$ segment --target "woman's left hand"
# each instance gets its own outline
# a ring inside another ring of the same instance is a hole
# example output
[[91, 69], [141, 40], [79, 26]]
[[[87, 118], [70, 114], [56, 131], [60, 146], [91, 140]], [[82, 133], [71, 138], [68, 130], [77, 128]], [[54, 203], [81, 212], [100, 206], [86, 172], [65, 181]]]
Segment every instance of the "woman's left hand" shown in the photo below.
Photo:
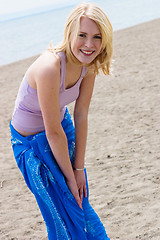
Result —
[[86, 180], [84, 171], [78, 171], [74, 170], [74, 173], [78, 188], [79, 192], [80, 200], [81, 198], [81, 204], [83, 200], [83, 194], [84, 192], [84, 197], [87, 197], [87, 193]]

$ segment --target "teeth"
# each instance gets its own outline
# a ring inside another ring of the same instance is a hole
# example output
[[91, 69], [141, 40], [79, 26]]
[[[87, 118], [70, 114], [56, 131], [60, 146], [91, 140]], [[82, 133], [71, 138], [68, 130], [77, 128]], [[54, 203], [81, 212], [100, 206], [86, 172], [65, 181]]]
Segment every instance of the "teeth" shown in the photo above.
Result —
[[86, 51], [82, 50], [82, 52], [89, 55], [92, 54], [92, 51]]

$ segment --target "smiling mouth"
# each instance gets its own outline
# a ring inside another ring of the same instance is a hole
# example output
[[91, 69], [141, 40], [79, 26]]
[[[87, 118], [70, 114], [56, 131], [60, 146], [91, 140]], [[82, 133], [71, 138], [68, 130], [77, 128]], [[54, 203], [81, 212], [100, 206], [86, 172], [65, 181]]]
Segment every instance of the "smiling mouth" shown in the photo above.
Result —
[[90, 51], [80, 50], [83, 54], [87, 56], [91, 56], [95, 51]]

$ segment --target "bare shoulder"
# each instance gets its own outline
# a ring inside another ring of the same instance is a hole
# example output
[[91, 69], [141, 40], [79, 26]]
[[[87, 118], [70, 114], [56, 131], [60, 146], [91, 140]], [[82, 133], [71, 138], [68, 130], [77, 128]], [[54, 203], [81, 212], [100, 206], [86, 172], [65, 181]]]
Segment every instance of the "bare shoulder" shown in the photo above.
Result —
[[40, 82], [38, 81], [45, 81], [45, 84], [48, 80], [48, 82], [51, 80], [58, 79], [60, 78], [60, 57], [56, 54], [51, 53], [48, 51], [46, 51], [32, 64], [28, 71], [28, 81], [33, 85], [38, 86], [36, 85]]
[[84, 78], [84, 82], [85, 81], [89, 80], [87, 81], [92, 80], [94, 81], [96, 77], [96, 75], [92, 69], [87, 69], [87, 72]]

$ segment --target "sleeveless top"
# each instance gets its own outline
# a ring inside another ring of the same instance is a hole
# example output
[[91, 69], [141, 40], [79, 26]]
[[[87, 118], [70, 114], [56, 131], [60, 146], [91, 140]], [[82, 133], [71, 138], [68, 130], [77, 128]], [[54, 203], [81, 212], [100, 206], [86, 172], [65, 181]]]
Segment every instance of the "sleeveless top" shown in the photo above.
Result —
[[[37, 90], [33, 88], [28, 84], [27, 77], [27, 73], [26, 73], [21, 83], [18, 93], [17, 98], [15, 102], [15, 106], [11, 122], [13, 126], [14, 127], [20, 130], [31, 132], [40, 132], [45, 130], [42, 114], [39, 103], [38, 99]], [[81, 75], [80, 77], [73, 87], [66, 89], [65, 88], [65, 81], [66, 61], [65, 53], [61, 52], [57, 54], [60, 56], [61, 64], [61, 80], [60, 84], [59, 95], [60, 111], [61, 121], [63, 120], [66, 108], [66, 105], [74, 101], [78, 98], [80, 85], [83, 79], [87, 72], [87, 70], [84, 66], [82, 69]]]

